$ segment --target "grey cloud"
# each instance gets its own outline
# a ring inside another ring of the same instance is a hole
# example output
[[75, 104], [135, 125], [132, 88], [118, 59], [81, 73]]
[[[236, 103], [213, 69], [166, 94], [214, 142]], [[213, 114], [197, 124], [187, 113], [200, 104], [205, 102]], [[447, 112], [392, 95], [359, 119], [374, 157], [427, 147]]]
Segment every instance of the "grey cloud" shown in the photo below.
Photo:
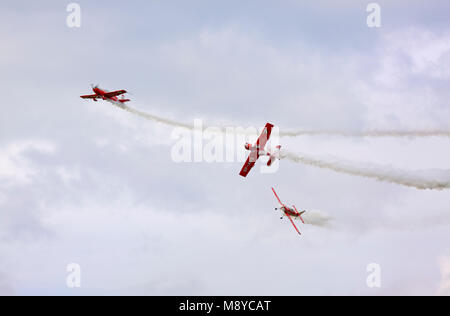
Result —
[[[372, 30], [353, 28], [365, 19], [358, 5], [337, 18], [335, 10], [311, 9], [302, 13], [301, 5], [283, 21], [287, 8], [271, 3], [270, 23], [249, 7], [238, 17], [231, 3], [226, 11], [212, 12], [220, 4], [196, 5], [180, 14], [163, 5], [147, 4], [133, 8], [118, 5], [106, 12], [96, 4], [83, 4], [84, 20], [81, 30], [68, 30], [64, 23], [66, 12], [59, 2], [45, 17], [19, 6], [11, 17], [3, 19], [2, 38], [11, 45], [5, 49], [6, 62], [0, 62], [4, 100], [0, 120], [0, 148], [19, 140], [46, 139], [58, 149], [51, 155], [27, 151], [24, 156], [36, 172], [28, 174], [31, 181], [11, 188], [0, 181], [1, 229], [0, 252], [7, 289], [22, 293], [69, 293], [64, 282], [65, 264], [78, 261], [82, 267], [84, 293], [199, 294], [315, 294], [370, 293], [365, 284], [365, 265], [379, 260], [387, 277], [380, 293], [400, 293], [417, 280], [422, 281], [414, 293], [433, 293], [438, 278], [435, 261], [448, 239], [448, 224], [434, 225], [435, 218], [447, 217], [449, 192], [423, 192], [283, 161], [277, 174], [263, 175], [255, 171], [246, 180], [237, 176], [242, 164], [174, 163], [170, 158], [170, 128], [141, 119], [101, 102], [83, 102], [78, 96], [88, 91], [91, 81], [111, 89], [124, 88], [133, 92], [133, 108], [189, 123], [198, 115], [215, 124], [261, 125], [267, 121], [288, 128], [350, 128], [354, 130], [401, 127], [442, 127], [449, 115], [441, 106], [448, 97], [445, 79], [406, 72], [403, 90], [375, 82], [383, 57], [390, 54], [380, 34], [409, 28], [411, 21], [400, 6], [395, 12], [401, 18], [392, 29], [387, 21], [376, 35]], [[314, 155], [330, 154], [350, 160], [399, 165], [409, 169], [446, 168], [449, 155], [445, 141], [433, 138], [424, 140], [380, 140], [301, 137], [281, 140], [284, 147]], [[324, 229], [302, 224], [302, 239], [273, 210], [276, 204], [269, 187], [279, 188], [284, 199], [302, 209], [321, 209], [332, 217], [336, 229]], [[426, 82], [429, 89], [408, 89], [417, 78]], [[396, 227], [405, 218], [416, 228], [410, 230]], [[334, 22], [349, 20], [347, 25], [326, 24], [330, 15]], [[438, 33], [440, 28], [431, 23], [427, 32]], [[219, 17], [208, 23], [203, 19], [211, 13]], [[410, 5], [411, 9], [420, 13], [422, 5]], [[419, 230], [420, 222], [433, 222]]]

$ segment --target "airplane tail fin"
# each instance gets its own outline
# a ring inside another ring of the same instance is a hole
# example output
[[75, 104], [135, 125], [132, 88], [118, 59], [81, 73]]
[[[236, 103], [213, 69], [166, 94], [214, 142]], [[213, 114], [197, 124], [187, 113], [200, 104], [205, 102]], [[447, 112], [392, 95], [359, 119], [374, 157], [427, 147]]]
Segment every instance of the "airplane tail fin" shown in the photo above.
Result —
[[302, 211], [299, 213], [299, 217], [303, 224], [305, 224], [305, 223], [301, 215], [305, 213], [307, 211]]
[[281, 145], [278, 145], [273, 153], [270, 154], [270, 158], [267, 163], [267, 166], [271, 166], [273, 162], [277, 159], [280, 159], [280, 153]]

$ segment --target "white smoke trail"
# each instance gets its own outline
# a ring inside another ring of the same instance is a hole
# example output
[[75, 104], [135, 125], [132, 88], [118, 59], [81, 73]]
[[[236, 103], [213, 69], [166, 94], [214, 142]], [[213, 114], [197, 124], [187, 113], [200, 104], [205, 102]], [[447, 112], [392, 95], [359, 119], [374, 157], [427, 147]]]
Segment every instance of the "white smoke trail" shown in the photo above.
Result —
[[304, 219], [305, 224], [307, 224], [320, 227], [330, 227], [331, 223], [332, 217], [325, 213], [321, 211], [316, 211], [312, 210], [314, 211], [307, 211], [302, 215], [303, 221]]
[[154, 115], [146, 113], [130, 107], [124, 104], [125, 103], [110, 101], [112, 104], [122, 109], [131, 113], [139, 116], [148, 120], [161, 123], [172, 126], [177, 127], [181, 127], [189, 129], [193, 129], [194, 127], [195, 126], [172, 120], [164, 118]]
[[[149, 120], [167, 125], [175, 127], [180, 127], [185, 128], [190, 130], [194, 130], [195, 128], [194, 124], [190, 125], [185, 123], [169, 119], [143, 112], [128, 106], [123, 103], [119, 102], [111, 101], [107, 100], [111, 103], [117, 107], [148, 120]], [[238, 129], [230, 131], [227, 131], [225, 127], [215, 127], [214, 125], [214, 129], [210, 130], [209, 132], [221, 134], [231, 134], [251, 136], [257, 136], [256, 131], [249, 130], [245, 129], [240, 130]], [[209, 127], [205, 125], [201, 125], [204, 130], [208, 129]]]
[[341, 173], [357, 176], [372, 178], [381, 181], [398, 184], [424, 190], [426, 189], [441, 190], [450, 188], [450, 170], [430, 170], [412, 171], [400, 170], [385, 166], [380, 166], [368, 164], [361, 164], [357, 165], [353, 162], [338, 160], [331, 158], [317, 158], [298, 153], [293, 153], [286, 151], [282, 151], [281, 157], [286, 158], [294, 162], [331, 170]]
[[280, 136], [288, 137], [307, 136], [331, 136], [354, 137], [410, 137], [414, 138], [421, 137], [450, 137], [450, 130], [442, 130], [436, 129], [434, 130], [386, 130], [356, 131], [348, 131], [326, 130], [321, 131], [319, 130], [309, 130], [289, 131], [281, 132]]
[[[353, 131], [341, 131], [325, 130], [321, 131], [307, 130], [302, 130], [298, 131], [290, 131], [280, 132], [281, 137], [315, 136], [331, 136], [356, 137], [450, 137], [450, 131], [446, 130], [403, 130], [405, 131], [388, 130], [384, 131], [380, 130], [367, 131], [363, 132]], [[124, 110], [151, 121], [162, 123], [170, 126], [187, 128], [192, 130], [194, 126], [189, 124], [161, 117], [137, 110], [124, 104], [125, 103], [111, 101], [112, 104]], [[240, 132], [236, 131], [236, 133], [248, 133], [243, 131]], [[225, 129], [221, 129], [223, 133]]]

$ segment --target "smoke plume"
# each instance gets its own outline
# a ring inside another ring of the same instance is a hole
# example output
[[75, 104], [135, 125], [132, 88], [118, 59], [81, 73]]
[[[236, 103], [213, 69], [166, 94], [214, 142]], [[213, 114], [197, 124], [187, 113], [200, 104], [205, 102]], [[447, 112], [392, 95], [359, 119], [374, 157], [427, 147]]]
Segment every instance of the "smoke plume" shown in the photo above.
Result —
[[[355, 137], [450, 137], [450, 130], [443, 130], [437, 129], [435, 130], [380, 130], [364, 131], [358, 132], [358, 131], [318, 130], [310, 130], [288, 131], [280, 132], [281, 137], [315, 136], [332, 136]], [[181, 127], [190, 129], [194, 129], [193, 125], [165, 118], [144, 112], [138, 110], [128, 106], [120, 102], [112, 102], [112, 104], [124, 110], [148, 120], [176, 127]]]
[[305, 154], [295, 153], [283, 150], [280, 157], [288, 159], [294, 162], [326, 169], [332, 170], [336, 172], [375, 179], [379, 181], [393, 183], [424, 190], [426, 189], [441, 190], [450, 188], [450, 170], [430, 170], [410, 171], [395, 169], [391, 167], [351, 162], [347, 161], [339, 160], [332, 158], [317, 158]]
[[141, 117], [145, 119], [175, 127], [183, 127], [189, 129], [194, 129], [193, 125], [191, 125], [180, 122], [173, 120], [168, 119], [154, 115], [146, 113], [130, 107], [124, 104], [125, 103], [111, 101], [112, 104], [126, 111]]
[[332, 217], [325, 213], [321, 211], [316, 211], [312, 210], [314, 211], [307, 211], [302, 215], [303, 221], [304, 219], [305, 224], [307, 224], [320, 227], [330, 227], [331, 223]]
[[332, 136], [355, 137], [409, 137], [413, 138], [422, 137], [450, 137], [450, 131], [446, 130], [441, 130], [435, 129], [437, 130], [383, 130], [361, 131], [362, 132], [354, 131], [344, 131], [322, 130], [324, 131], [316, 130], [307, 130], [291, 131], [281, 132], [280, 136], [288, 137], [307, 136]]

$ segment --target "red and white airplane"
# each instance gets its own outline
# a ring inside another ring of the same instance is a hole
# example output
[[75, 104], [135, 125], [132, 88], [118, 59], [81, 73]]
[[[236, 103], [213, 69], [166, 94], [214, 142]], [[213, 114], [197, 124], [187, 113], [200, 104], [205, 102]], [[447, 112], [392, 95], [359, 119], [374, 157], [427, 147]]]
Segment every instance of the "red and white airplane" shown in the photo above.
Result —
[[302, 235], [301, 234], [297, 227], [292, 219], [292, 217], [294, 218], [298, 218], [302, 221], [303, 225], [305, 223], [301, 215], [305, 213], [307, 211], [301, 211], [300, 213], [293, 204], [293, 208], [290, 208], [283, 204], [276, 193], [273, 187], [272, 186], [272, 190], [281, 206], [281, 208], [275, 208], [275, 210], [279, 210], [278, 209], [282, 211], [282, 215], [280, 219], [283, 219], [283, 216], [286, 215], [298, 233], [298, 234]]
[[281, 146], [280, 145], [276, 146], [276, 151], [272, 153], [268, 151], [264, 150], [264, 148], [271, 135], [274, 125], [267, 122], [263, 131], [259, 137], [255, 145], [252, 145], [248, 143], [245, 144], [245, 149], [250, 151], [249, 157], [247, 159], [243, 167], [240, 172], [240, 176], [246, 177], [250, 171], [254, 166], [257, 160], [261, 156], [271, 156], [267, 163], [267, 166], [271, 166], [275, 159], [281, 159], [279, 154]]
[[[119, 90], [110, 92], [104, 89], [99, 88], [98, 84], [97, 86], [92, 86], [92, 89], [95, 94], [89, 95], [84, 95], [80, 96], [81, 98], [86, 99], [92, 99], [97, 102], [97, 99], [101, 99], [109, 101], [116, 102], [124, 103], [130, 101], [129, 99], [125, 99], [123, 95], [124, 94], [128, 92], [125, 90]], [[116, 97], [122, 94], [122, 98], [118, 98]]]

